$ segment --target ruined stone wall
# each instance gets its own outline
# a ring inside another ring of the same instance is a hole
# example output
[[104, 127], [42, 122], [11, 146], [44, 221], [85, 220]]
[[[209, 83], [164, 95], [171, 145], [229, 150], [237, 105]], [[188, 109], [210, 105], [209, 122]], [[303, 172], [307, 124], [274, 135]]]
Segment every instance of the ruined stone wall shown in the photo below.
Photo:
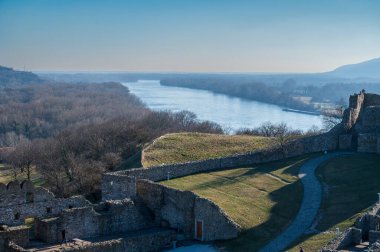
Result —
[[26, 226], [9, 227], [5, 226], [0, 226], [0, 251], [3, 251], [7, 241], [14, 241], [22, 246], [26, 246], [29, 242], [29, 228]]
[[13, 225], [18, 225], [23, 224], [25, 219], [30, 217], [37, 218], [46, 218], [54, 216], [60, 213], [65, 209], [75, 207], [87, 206], [91, 204], [82, 196], [77, 196], [65, 199], [55, 198], [53, 194], [45, 188], [39, 187], [34, 187], [30, 181], [25, 181], [21, 183], [17, 181], [12, 181], [6, 186], [0, 183], [0, 224]]
[[361, 243], [361, 239], [362, 233], [361, 235], [361, 230], [356, 228], [348, 228], [347, 230], [337, 237], [331, 241], [325, 246], [321, 249], [322, 252], [326, 252], [339, 251], [342, 249], [352, 246], [357, 245]]
[[143, 252], [158, 251], [163, 248], [170, 247], [171, 243], [175, 238], [175, 232], [171, 230], [163, 229], [158, 229], [156, 230], [152, 230], [148, 232], [137, 233], [136, 235], [131, 234], [126, 237], [100, 242], [96, 242], [88, 244], [78, 247], [74, 247], [65, 249], [66, 252], [73, 252], [77, 251], [86, 252], [126, 252], [124, 251], [133, 252]]
[[136, 193], [135, 188], [136, 179], [133, 177], [125, 175], [121, 173], [107, 173], [102, 175], [101, 189], [102, 195], [102, 200], [105, 201], [115, 199], [120, 199], [129, 198], [133, 197]]
[[373, 153], [377, 153], [378, 140], [380, 135], [379, 135], [375, 133], [364, 133], [358, 135], [358, 144], [357, 151], [360, 152]]
[[239, 231], [239, 226], [226, 215], [222, 209], [209, 200], [200, 197], [192, 192], [178, 190], [147, 180], [137, 180], [137, 196], [142, 199], [147, 206], [154, 214], [156, 223], [164, 223], [184, 234], [185, 238], [190, 239], [194, 239], [195, 235], [195, 224], [197, 220], [203, 222], [203, 235], [202, 240], [207, 241], [237, 238]]
[[61, 235], [62, 230], [66, 230], [66, 239], [94, 237], [122, 233], [134, 230], [138, 230], [154, 226], [150, 219], [143, 215], [131, 200], [126, 199], [124, 200], [120, 200], [101, 203], [103, 204], [98, 207], [97, 211], [91, 206], [77, 208], [67, 209], [62, 212], [59, 217], [40, 220], [36, 223], [36, 229], [38, 232], [38, 237], [43, 241], [50, 243], [60, 242], [62, 239]]

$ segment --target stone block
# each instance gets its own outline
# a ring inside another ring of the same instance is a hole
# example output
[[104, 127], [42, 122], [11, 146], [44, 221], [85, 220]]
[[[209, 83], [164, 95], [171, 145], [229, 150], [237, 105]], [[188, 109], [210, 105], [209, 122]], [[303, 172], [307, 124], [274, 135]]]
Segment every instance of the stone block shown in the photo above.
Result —
[[352, 135], [350, 134], [343, 134], [345, 135], [340, 135], [339, 138], [339, 150], [350, 150], [352, 147]]

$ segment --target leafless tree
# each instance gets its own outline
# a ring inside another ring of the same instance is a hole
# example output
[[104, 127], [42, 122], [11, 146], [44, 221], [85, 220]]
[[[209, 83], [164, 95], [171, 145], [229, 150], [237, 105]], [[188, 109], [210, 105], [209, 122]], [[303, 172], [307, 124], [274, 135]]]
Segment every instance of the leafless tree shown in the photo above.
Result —
[[337, 108], [328, 109], [324, 110], [322, 114], [323, 116], [323, 126], [326, 132], [327, 131], [331, 129], [342, 121], [343, 115], [344, 110], [343, 107], [335, 107]]

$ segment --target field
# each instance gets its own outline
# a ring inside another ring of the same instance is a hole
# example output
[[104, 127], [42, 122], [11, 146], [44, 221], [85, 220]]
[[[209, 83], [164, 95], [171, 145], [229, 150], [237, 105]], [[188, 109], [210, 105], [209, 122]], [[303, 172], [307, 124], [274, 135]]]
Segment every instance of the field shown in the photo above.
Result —
[[355, 220], [359, 214], [365, 211], [378, 200], [377, 192], [380, 192], [380, 185], [379, 181], [380, 173], [380, 156], [372, 154], [359, 154], [349, 157], [339, 157], [332, 160], [317, 169], [317, 174], [320, 179], [328, 188], [325, 199], [323, 201], [321, 211], [321, 218], [316, 227], [317, 231], [324, 232], [316, 235], [307, 235], [301, 238], [293, 248], [288, 251], [299, 252], [298, 246], [303, 246], [306, 251], [316, 251], [334, 237], [336, 228], [340, 228], [341, 231], [354, 224]]
[[290, 159], [280, 162], [276, 162], [262, 165], [225, 170], [214, 172], [198, 174], [163, 182], [162, 183], [168, 186], [184, 190], [190, 190], [213, 201], [226, 211], [226, 213], [240, 225], [244, 230], [238, 238], [230, 241], [218, 242], [218, 246], [223, 247], [232, 251], [255, 251], [272, 239], [284, 229], [292, 220], [295, 216], [301, 203], [303, 192], [302, 185], [297, 176], [299, 167], [312, 156], [303, 156], [296, 158]]
[[271, 146], [275, 144], [275, 139], [271, 138], [254, 136], [206, 134], [202, 133], [176, 133], [174, 134], [167, 134], [157, 139], [144, 150], [142, 161], [143, 167], [148, 167], [157, 165], [208, 159], [211, 158], [215, 158], [262, 149]]
[[[14, 170], [10, 167], [9, 166], [4, 164], [0, 164], [0, 183], [2, 183], [6, 184], [15, 179]], [[32, 170], [31, 176], [31, 180], [33, 184], [38, 185], [43, 185], [43, 179], [42, 179], [40, 174], [39, 174], [34, 170]], [[22, 181], [26, 179], [27, 179], [26, 173], [20, 173], [19, 170], [17, 170], [16, 179], [21, 182]]]

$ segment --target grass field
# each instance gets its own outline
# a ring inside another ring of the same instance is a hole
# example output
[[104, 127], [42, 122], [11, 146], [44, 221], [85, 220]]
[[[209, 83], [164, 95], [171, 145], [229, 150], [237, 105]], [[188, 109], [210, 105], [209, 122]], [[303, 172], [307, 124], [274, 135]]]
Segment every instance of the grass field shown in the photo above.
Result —
[[[0, 183], [2, 183], [6, 184], [15, 179], [13, 169], [8, 166], [4, 164], [0, 164]], [[32, 170], [31, 179], [32, 183], [36, 185], [43, 185], [43, 179], [42, 179], [40, 174], [39, 174], [34, 170]], [[20, 182], [26, 179], [27, 179], [27, 177], [26, 173], [19, 173], [19, 171], [17, 171], [16, 179], [20, 181]]]
[[232, 169], [207, 173], [198, 174], [163, 182], [165, 185], [184, 190], [190, 190], [213, 201], [217, 204], [243, 228], [242, 234], [236, 239], [230, 241], [218, 242], [219, 246], [231, 251], [255, 251], [264, 245], [282, 231], [292, 220], [295, 216], [298, 210], [302, 199], [303, 191], [302, 185], [297, 176], [299, 167], [312, 156], [305, 156], [282, 161], [250, 167]]
[[203, 133], [176, 133], [174, 134], [167, 134], [157, 139], [149, 146], [145, 149], [142, 161], [143, 167], [148, 167], [157, 165], [200, 160], [215, 158], [262, 149], [273, 145], [276, 142], [274, 138], [252, 136], [230, 135], [207, 134]]
[[328, 188], [327, 196], [323, 201], [321, 211], [321, 218], [316, 227], [319, 232], [325, 232], [315, 235], [307, 235], [301, 238], [293, 248], [288, 251], [299, 252], [298, 246], [303, 246], [306, 251], [316, 251], [334, 237], [335, 230], [338, 226], [342, 232], [344, 230], [353, 224], [360, 213], [367, 211], [369, 207], [375, 203], [378, 199], [377, 193], [380, 192], [380, 156], [373, 154], [359, 154], [349, 157], [339, 157], [332, 160], [317, 169], [317, 174], [320, 179]]

